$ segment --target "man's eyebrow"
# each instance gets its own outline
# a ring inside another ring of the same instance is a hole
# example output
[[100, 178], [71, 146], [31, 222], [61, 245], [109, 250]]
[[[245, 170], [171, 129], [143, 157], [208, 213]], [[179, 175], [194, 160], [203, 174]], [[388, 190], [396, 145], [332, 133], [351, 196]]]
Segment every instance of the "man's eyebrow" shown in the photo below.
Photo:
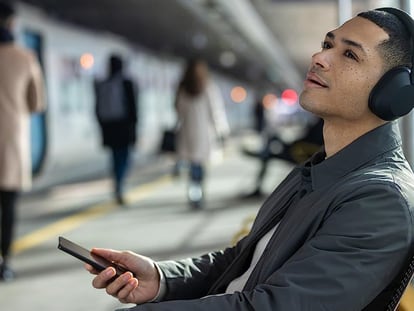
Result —
[[[352, 46], [361, 50], [365, 55], [366, 53], [362, 45], [361, 44], [356, 42], [352, 40], [346, 39], [342, 39], [341, 41], [345, 44]], [[329, 39], [334, 40], [335, 38], [335, 34], [332, 32], [328, 32], [326, 35]]]

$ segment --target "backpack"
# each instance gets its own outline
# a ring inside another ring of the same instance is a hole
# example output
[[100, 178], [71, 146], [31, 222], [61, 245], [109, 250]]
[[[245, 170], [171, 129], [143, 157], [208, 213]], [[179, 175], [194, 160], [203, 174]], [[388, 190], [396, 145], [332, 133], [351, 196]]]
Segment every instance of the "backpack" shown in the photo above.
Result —
[[96, 103], [97, 105], [96, 110], [98, 119], [102, 122], [108, 122], [121, 120], [127, 118], [127, 111], [125, 103], [125, 93], [123, 79], [122, 75], [116, 75], [106, 80], [97, 83], [96, 90], [97, 101]]

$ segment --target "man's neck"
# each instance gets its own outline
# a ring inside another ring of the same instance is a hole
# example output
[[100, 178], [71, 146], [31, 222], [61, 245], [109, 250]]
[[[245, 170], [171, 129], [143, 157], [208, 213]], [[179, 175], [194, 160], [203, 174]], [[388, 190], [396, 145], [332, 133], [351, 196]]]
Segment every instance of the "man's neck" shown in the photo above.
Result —
[[324, 125], [323, 132], [326, 157], [329, 157], [335, 154], [344, 148], [358, 138], [377, 127], [382, 125], [387, 122], [377, 118], [373, 118], [369, 120], [359, 121], [354, 121], [350, 122], [344, 121], [342, 122], [325, 120]]

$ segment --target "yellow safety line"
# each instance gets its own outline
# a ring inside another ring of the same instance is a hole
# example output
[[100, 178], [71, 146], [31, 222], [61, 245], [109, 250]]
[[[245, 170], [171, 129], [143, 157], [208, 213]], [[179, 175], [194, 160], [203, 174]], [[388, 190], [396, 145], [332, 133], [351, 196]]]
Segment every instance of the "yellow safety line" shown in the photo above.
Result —
[[[55, 237], [82, 225], [83, 223], [99, 217], [115, 209], [116, 205], [110, 201], [92, 206], [86, 210], [80, 212], [62, 219], [56, 222], [18, 238], [13, 242], [12, 249], [14, 255], [18, 254], [26, 250], [36, 246], [51, 238]], [[126, 199], [128, 203], [135, 203], [149, 196], [153, 192], [166, 183], [171, 181], [170, 176], [165, 176], [151, 183], [139, 186], [129, 191], [126, 195]]]
[[405, 291], [403, 295], [399, 306], [397, 310], [400, 311], [413, 311], [414, 309], [414, 287], [411, 285], [409, 285]]

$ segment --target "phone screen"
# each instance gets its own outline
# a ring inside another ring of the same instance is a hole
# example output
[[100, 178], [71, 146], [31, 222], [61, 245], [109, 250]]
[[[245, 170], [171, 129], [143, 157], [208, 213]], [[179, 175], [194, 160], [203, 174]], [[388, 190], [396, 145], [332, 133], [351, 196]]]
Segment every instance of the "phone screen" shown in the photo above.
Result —
[[106, 267], [111, 266], [115, 268], [117, 272], [117, 275], [123, 274], [126, 270], [116, 264], [90, 252], [90, 251], [71, 241], [63, 237], [59, 237], [59, 241], [58, 248], [92, 266], [97, 270], [100, 271], [104, 270]]

